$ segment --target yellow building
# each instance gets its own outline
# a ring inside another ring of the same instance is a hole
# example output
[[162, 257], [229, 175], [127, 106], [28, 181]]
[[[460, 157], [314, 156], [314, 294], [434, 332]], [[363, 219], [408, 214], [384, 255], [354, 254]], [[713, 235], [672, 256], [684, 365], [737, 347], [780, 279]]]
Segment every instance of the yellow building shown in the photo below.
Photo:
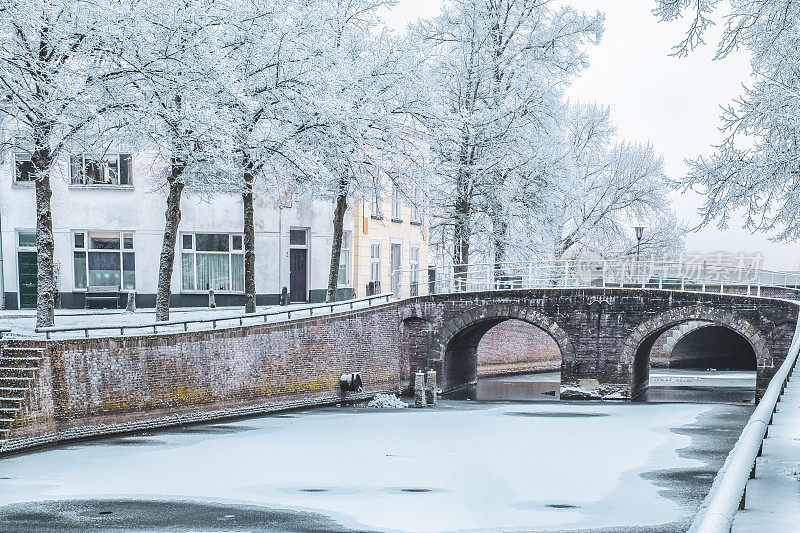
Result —
[[429, 260], [428, 227], [419, 208], [421, 192], [416, 188], [409, 196], [412, 201], [405, 201], [399, 189], [392, 183], [390, 197], [388, 201], [376, 195], [355, 205], [353, 214], [354, 226], [352, 243], [353, 249], [353, 286], [357, 297], [391, 292], [398, 296], [403, 297], [428, 294], [428, 270]]

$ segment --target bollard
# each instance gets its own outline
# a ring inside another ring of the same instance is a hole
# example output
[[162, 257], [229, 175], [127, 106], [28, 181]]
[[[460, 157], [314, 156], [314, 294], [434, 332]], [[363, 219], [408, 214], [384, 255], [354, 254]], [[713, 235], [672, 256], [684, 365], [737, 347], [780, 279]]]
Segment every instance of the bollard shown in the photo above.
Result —
[[128, 313], [132, 313], [136, 311], [135, 292], [136, 291], [132, 291], [128, 293], [127, 303], [125, 312]]
[[214, 291], [215, 290], [211, 289], [208, 292], [208, 307], [214, 309], [212, 308], [216, 308], [215, 297]]
[[281, 292], [279, 299], [279, 305], [284, 306], [288, 305], [289, 303], [289, 297], [288, 290], [286, 286], [283, 286]]
[[415, 401], [414, 406], [418, 408], [426, 407], [425, 377], [425, 374], [422, 372], [416, 372], [415, 375], [415, 395], [414, 393]]
[[428, 405], [432, 406], [436, 405], [437, 401], [437, 393], [436, 370], [428, 370], [426, 378], [426, 400]]

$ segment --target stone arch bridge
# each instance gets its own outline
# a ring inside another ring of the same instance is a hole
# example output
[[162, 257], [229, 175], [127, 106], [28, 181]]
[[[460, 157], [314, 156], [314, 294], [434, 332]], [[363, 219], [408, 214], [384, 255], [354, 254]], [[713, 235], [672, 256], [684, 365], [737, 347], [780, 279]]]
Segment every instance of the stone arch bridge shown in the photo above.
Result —
[[634, 399], [645, 391], [649, 384], [650, 351], [661, 335], [681, 324], [701, 322], [721, 328], [752, 348], [757, 366], [756, 398], [760, 398], [776, 370], [785, 359], [794, 334], [798, 313], [798, 304], [785, 299], [739, 295], [632, 288], [550, 288], [441, 294], [405, 300], [400, 305], [402, 359], [408, 362], [409, 377], [417, 369], [433, 368], [438, 371], [442, 391], [452, 391], [474, 383], [477, 378], [477, 346], [484, 334], [497, 324], [512, 319], [525, 321], [548, 332], [558, 345], [562, 354], [561, 377], [561, 397], [565, 399]]
[[[788, 353], [799, 314], [794, 292], [789, 289], [761, 289], [761, 297], [641, 288], [543, 288], [438, 294], [373, 304], [349, 302], [328, 313], [293, 309], [291, 317], [269, 321], [267, 315], [234, 316], [233, 325], [218, 328], [214, 319], [204, 327], [150, 333], [115, 327], [90, 335], [49, 338], [2, 338], [0, 347], [0, 453], [72, 439], [269, 412], [294, 407], [334, 404], [408, 387], [414, 370], [436, 368], [443, 391], [451, 391], [477, 380], [477, 346], [486, 332], [498, 323], [515, 318], [547, 331], [561, 349], [561, 398], [634, 399], [648, 388], [651, 350], [659, 337], [684, 323], [712, 325], [692, 332], [694, 337], [713, 331], [735, 337], [757, 363], [756, 398], [760, 397]], [[363, 393], [343, 393], [338, 385], [341, 373], [362, 371]]]

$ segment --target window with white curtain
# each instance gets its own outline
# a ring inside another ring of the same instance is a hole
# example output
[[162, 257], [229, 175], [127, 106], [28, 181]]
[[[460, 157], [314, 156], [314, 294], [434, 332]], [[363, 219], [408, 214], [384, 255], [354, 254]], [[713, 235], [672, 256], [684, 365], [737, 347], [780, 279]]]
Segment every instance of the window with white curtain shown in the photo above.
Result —
[[420, 271], [419, 267], [420, 255], [420, 250], [419, 246], [412, 246], [410, 249], [410, 255], [409, 259], [410, 265], [410, 288], [411, 296], [417, 296], [419, 292]]
[[109, 231], [73, 231], [72, 236], [73, 251], [74, 283], [74, 289], [85, 289], [89, 286], [117, 287], [123, 290], [135, 290], [135, 267], [134, 236], [132, 232]]
[[420, 208], [420, 191], [419, 187], [414, 187], [412, 200], [411, 207], [411, 223], [421, 223]]
[[243, 236], [239, 234], [217, 233], [189, 233], [181, 235], [182, 261], [182, 291], [221, 291], [244, 292], [244, 269]]
[[399, 187], [395, 184], [392, 184], [392, 220], [399, 220], [401, 216], [401, 195]]
[[370, 280], [380, 282], [381, 278], [381, 243], [371, 243], [371, 275]]
[[340, 261], [338, 275], [338, 286], [347, 286], [351, 283], [352, 259], [352, 231], [344, 231], [342, 235], [342, 241], [340, 257]]
[[380, 204], [381, 200], [380, 181], [377, 176], [373, 176], [372, 179], [371, 202], [371, 215], [373, 218], [382, 219], [383, 216], [381, 212]]

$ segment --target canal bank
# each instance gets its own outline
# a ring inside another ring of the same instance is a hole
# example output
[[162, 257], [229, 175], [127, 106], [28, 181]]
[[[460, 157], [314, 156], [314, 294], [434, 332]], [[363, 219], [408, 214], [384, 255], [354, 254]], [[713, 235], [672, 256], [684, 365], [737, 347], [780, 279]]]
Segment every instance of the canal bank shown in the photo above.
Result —
[[668, 532], [684, 530], [748, 417], [753, 406], [692, 404], [530, 403], [444, 401], [436, 409], [383, 411], [363, 407], [325, 408], [219, 424], [200, 425], [75, 444], [0, 460], [0, 522], [8, 532], [87, 531], [151, 532], [160, 531], [562, 531]]

